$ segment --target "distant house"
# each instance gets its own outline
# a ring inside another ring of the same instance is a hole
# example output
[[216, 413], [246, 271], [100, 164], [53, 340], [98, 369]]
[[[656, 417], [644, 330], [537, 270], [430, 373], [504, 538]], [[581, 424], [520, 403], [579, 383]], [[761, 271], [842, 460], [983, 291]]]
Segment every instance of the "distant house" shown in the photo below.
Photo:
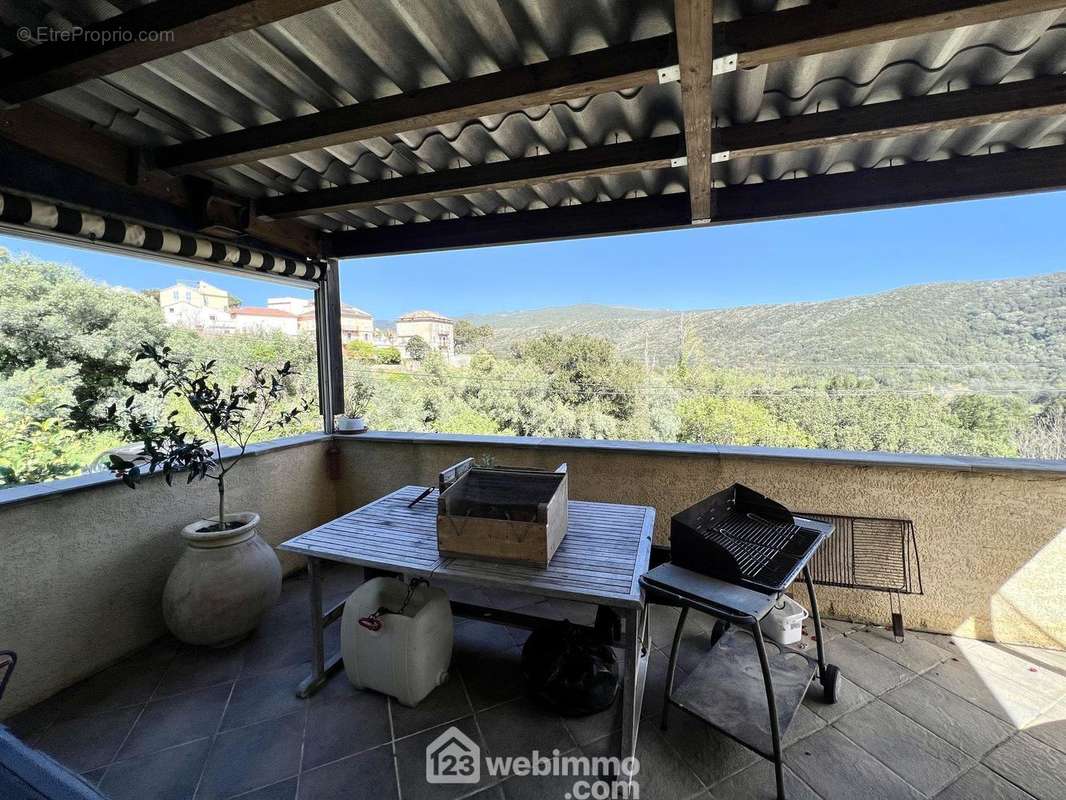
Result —
[[237, 308], [231, 312], [234, 330], [239, 331], [279, 331], [291, 335], [299, 333], [299, 319], [297, 315], [277, 308], [261, 307]]
[[454, 355], [454, 321], [434, 311], [421, 309], [407, 313], [397, 319], [396, 326], [396, 337], [406, 356], [406, 343], [415, 336], [421, 337], [434, 350], [449, 358]]
[[[371, 342], [373, 338], [373, 316], [367, 312], [352, 306], [341, 304], [341, 336], [342, 344], [357, 340]], [[315, 313], [313, 305], [311, 309], [299, 315], [299, 330], [304, 331], [315, 332]]]
[[230, 319], [229, 308], [231, 301], [230, 295], [225, 291], [203, 281], [199, 281], [195, 284], [180, 282], [161, 290], [159, 294], [159, 301], [167, 324], [178, 327], [207, 330], [226, 326]]

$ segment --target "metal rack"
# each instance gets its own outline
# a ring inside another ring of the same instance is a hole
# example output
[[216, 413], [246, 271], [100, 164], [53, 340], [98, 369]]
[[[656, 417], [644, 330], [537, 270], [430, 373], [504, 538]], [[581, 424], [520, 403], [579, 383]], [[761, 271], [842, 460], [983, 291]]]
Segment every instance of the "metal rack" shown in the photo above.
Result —
[[902, 640], [904, 632], [901, 595], [923, 594], [921, 567], [914, 525], [911, 520], [802, 513], [803, 517], [831, 523], [835, 533], [818, 551], [809, 563], [813, 581], [819, 585], [889, 593], [893, 633]]

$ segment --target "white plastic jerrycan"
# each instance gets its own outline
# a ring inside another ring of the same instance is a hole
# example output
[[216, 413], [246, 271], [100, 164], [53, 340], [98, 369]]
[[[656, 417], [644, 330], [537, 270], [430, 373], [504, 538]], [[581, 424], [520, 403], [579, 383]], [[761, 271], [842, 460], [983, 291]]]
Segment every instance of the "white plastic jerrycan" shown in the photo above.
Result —
[[412, 588], [397, 578], [379, 577], [366, 582], [353, 592], [346, 602], [341, 623], [341, 652], [346, 673], [353, 685], [390, 695], [406, 706], [415, 706], [436, 687], [446, 681], [453, 643], [453, 619], [446, 591], [423, 584]]

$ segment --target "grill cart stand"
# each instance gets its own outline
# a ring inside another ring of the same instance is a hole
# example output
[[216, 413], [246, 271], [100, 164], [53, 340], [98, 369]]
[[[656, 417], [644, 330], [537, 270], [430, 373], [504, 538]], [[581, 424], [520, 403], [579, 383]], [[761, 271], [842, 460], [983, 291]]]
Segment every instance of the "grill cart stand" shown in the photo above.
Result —
[[[640, 578], [653, 603], [658, 596], [681, 609], [670, 652], [661, 725], [666, 730], [670, 705], [676, 705], [768, 759], [774, 761], [778, 800], [785, 800], [781, 740], [798, 709], [813, 678], [817, 673], [826, 703], [836, 703], [839, 669], [825, 661], [821, 623], [813, 583], [805, 564], [802, 571], [809, 595], [817, 648], [817, 659], [793, 649], [770, 643], [777, 652], [769, 652], [758, 623], [772, 611], [782, 593], [762, 593], [666, 563], [655, 568]], [[681, 635], [690, 609], [695, 609], [716, 618], [712, 648], [697, 668], [675, 690], [674, 678]], [[752, 668], [757, 657], [762, 679]]]

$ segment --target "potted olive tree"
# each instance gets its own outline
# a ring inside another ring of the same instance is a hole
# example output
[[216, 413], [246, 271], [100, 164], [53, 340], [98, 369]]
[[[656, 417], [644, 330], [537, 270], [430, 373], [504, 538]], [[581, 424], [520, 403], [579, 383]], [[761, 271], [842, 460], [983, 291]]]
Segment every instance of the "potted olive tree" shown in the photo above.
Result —
[[367, 423], [366, 414], [371, 400], [374, 394], [373, 386], [367, 381], [355, 380], [346, 387], [344, 395], [344, 412], [335, 419], [337, 431], [348, 432], [361, 432], [367, 429]]
[[[168, 627], [180, 640], [193, 644], [222, 646], [251, 632], [280, 595], [281, 567], [274, 550], [258, 535], [259, 514], [248, 511], [226, 512], [226, 481], [233, 469], [241, 463], [257, 434], [288, 425], [310, 407], [303, 399], [290, 408], [281, 406], [289, 397], [294, 370], [288, 361], [279, 367], [250, 367], [239, 383], [222, 388], [215, 379], [216, 361], [199, 363], [174, 355], [170, 349], [145, 343], [135, 358], [155, 364], [157, 374], [145, 382], [128, 384], [138, 393], [129, 397], [121, 411], [112, 404], [107, 413], [110, 421], [143, 445], [139, 454], [131, 461], [119, 455], [110, 456], [110, 470], [133, 489], [142, 477], [159, 471], [169, 487], [180, 473], [187, 484], [204, 479], [216, 481], [218, 493], [217, 515], [191, 523], [180, 532], [186, 546], [168, 578], [163, 595], [163, 614]], [[179, 398], [191, 410], [195, 423], [187, 428], [179, 421], [181, 411], [173, 410], [164, 418], [141, 411], [144, 405], [166, 407], [169, 398]]]

